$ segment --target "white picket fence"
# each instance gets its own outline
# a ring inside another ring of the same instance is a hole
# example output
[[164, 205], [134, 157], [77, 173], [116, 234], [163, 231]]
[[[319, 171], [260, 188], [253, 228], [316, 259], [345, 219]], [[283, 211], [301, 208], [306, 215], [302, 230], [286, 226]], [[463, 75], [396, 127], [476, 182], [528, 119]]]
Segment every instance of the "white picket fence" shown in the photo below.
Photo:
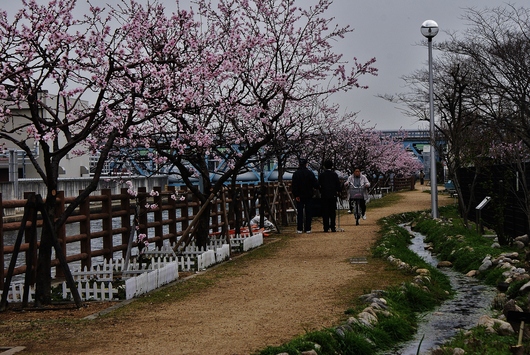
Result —
[[[115, 300], [120, 289], [113, 287], [115, 273], [120, 273], [125, 282], [125, 299], [130, 299], [153, 290], [178, 279], [180, 271], [197, 271], [204, 270], [213, 265], [228, 260], [230, 256], [231, 248], [238, 248], [247, 251], [263, 244], [263, 234], [258, 233], [251, 236], [247, 234], [230, 238], [230, 245], [220, 240], [213, 241], [206, 250], [192, 245], [187, 246], [178, 257], [174, 252], [172, 246], [167, 246], [146, 252], [152, 263], [146, 268], [140, 269], [136, 258], [130, 260], [127, 270], [124, 270], [125, 259], [112, 260], [99, 265], [94, 265], [89, 269], [73, 270], [72, 275], [77, 284], [77, 289], [82, 300]], [[8, 302], [22, 302], [24, 291], [24, 282], [12, 282], [8, 297]], [[73, 298], [66, 282], [62, 282], [62, 298], [67, 299]], [[28, 302], [33, 302], [35, 292], [34, 287], [30, 285], [28, 298]]]
[[[112, 281], [78, 281], [77, 284], [77, 290], [81, 299], [86, 301], [91, 300], [111, 300], [115, 299], [118, 292], [118, 289], [113, 288]], [[72, 299], [73, 297], [69, 288], [66, 282], [62, 282], [62, 295], [63, 299]]]
[[98, 281], [114, 281], [114, 265], [115, 265], [113, 260], [108, 261], [104, 260], [104, 264], [94, 265], [89, 269], [85, 267], [81, 270], [75, 270], [71, 271], [72, 276], [74, 280], [79, 282]]
[[[11, 303], [11, 302], [15, 303], [24, 301], [23, 300], [24, 290], [24, 283], [22, 282], [12, 282], [11, 287], [8, 294], [7, 301]], [[35, 290], [34, 286], [30, 286], [29, 289], [28, 302], [33, 302], [34, 300]], [[2, 295], [4, 290], [0, 290], [0, 295]]]
[[263, 244], [263, 233], [257, 233], [251, 236], [249, 234], [233, 237], [230, 240], [232, 247], [238, 247], [245, 252], [252, 249], [257, 247]]
[[229, 259], [230, 257], [230, 245], [228, 244], [224, 244], [221, 246], [216, 248], [215, 251], [215, 259], [217, 263], [220, 263], [225, 261]]
[[178, 267], [177, 263], [169, 263], [162, 268], [155, 270], [149, 271], [127, 279], [125, 281], [125, 291], [126, 299], [130, 299], [151, 291], [175, 280], [178, 276]]

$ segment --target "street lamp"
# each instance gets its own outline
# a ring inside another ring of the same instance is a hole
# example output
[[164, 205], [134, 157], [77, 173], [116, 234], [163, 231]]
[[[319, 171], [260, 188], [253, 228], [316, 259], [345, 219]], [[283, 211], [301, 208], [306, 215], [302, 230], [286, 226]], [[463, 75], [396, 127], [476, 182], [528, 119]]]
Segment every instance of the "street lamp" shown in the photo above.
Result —
[[428, 39], [428, 55], [429, 77], [429, 89], [430, 111], [430, 139], [431, 143], [430, 156], [430, 173], [431, 195], [432, 218], [438, 218], [438, 200], [437, 181], [436, 166], [435, 137], [434, 112], [433, 91], [433, 81], [432, 58], [432, 38], [436, 36], [439, 30], [438, 24], [432, 20], [425, 20], [421, 26], [421, 34]]

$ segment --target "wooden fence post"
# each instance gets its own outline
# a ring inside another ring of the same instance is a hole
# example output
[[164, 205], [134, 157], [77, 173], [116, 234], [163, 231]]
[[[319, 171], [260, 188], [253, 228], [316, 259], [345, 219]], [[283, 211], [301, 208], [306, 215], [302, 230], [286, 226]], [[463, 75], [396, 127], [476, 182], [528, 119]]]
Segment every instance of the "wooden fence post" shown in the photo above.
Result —
[[177, 225], [176, 221], [177, 217], [176, 210], [177, 200], [171, 197], [176, 195], [175, 190], [175, 186], [168, 186], [167, 190], [169, 194], [168, 201], [168, 211], [167, 209], [168, 216], [168, 220], [172, 222], [170, 222], [168, 227], [170, 236], [169, 241], [170, 245], [176, 243], [177, 239]]
[[[131, 211], [130, 196], [127, 188], [122, 188], [121, 191], [120, 204], [122, 213], [121, 222], [121, 227], [124, 229], [122, 233], [122, 244], [127, 245], [128, 247], [131, 231]], [[127, 248], [122, 249], [122, 257], [125, 258], [127, 253]]]
[[219, 232], [219, 200], [216, 195], [216, 197], [212, 201], [210, 209], [210, 222], [209, 222], [212, 227], [212, 232], [215, 233]]
[[156, 223], [154, 228], [156, 239], [155, 245], [160, 249], [163, 245], [163, 227], [162, 223], [163, 219], [162, 214], [163, 203], [161, 191], [162, 193], [161, 187], [154, 187], [154, 191], [158, 192], [158, 195], [154, 195], [154, 202], [158, 207], [154, 211], [154, 222]]
[[229, 244], [229, 232], [228, 234], [229, 229], [228, 212], [226, 206], [227, 202], [226, 195], [228, 189], [224, 187], [221, 192], [221, 210], [222, 228], [221, 226], [222, 233], [226, 238], [226, 239]]
[[113, 231], [112, 222], [112, 197], [110, 189], [103, 189], [102, 194], [104, 197], [102, 201], [102, 213], [104, 217], [102, 219], [102, 226], [104, 233], [103, 237], [103, 242], [104, 256], [105, 260], [109, 261], [113, 259], [113, 240], [112, 229]]
[[[80, 241], [80, 245], [81, 253], [86, 254], [87, 258], [81, 260], [81, 267], [84, 268], [90, 269], [92, 265], [91, 261], [92, 257], [91, 238], [90, 208], [90, 199], [88, 196], [79, 206], [79, 214], [84, 217], [80, 222], [80, 234], [84, 235], [83, 239]], [[78, 191], [81, 195], [82, 190]]]
[[[66, 244], [67, 246], [66, 239], [66, 224], [63, 224], [57, 231], [57, 237], [59, 245], [62, 251], [65, 258], [66, 258]], [[59, 218], [62, 213], [64, 212], [65, 208], [65, 198], [64, 191], [58, 191], [56, 197], [57, 207], [55, 210], [55, 219]], [[56, 277], [64, 277], [64, 271], [60, 264], [56, 266]], [[55, 257], [59, 260], [58, 256]]]
[[[25, 235], [25, 241], [29, 246], [28, 250], [25, 253], [26, 267], [31, 264], [31, 270], [26, 270], [27, 275], [31, 285], [35, 284], [36, 278], [36, 271], [38, 256], [38, 252], [37, 241], [38, 237], [36, 231], [37, 227], [32, 225], [30, 228], [25, 227], [24, 231]], [[28, 200], [30, 199], [35, 200], [35, 193], [31, 192], [24, 192], [24, 199]], [[29, 204], [24, 208], [30, 208], [30, 215], [32, 216], [38, 212], [31, 210], [31, 208], [35, 208], [33, 202], [30, 206]], [[36, 218], [31, 222], [36, 224]]]
[[149, 240], [149, 236], [147, 224], [148, 218], [147, 214], [147, 210], [145, 206], [147, 202], [147, 196], [148, 196], [146, 187], [139, 187], [136, 202], [136, 207], [138, 211], [138, 233], [142, 233], [147, 235]]
[[182, 193], [186, 196], [185, 201], [185, 205], [181, 210], [181, 218], [182, 216], [181, 228], [182, 232], [186, 230], [188, 228], [189, 224], [189, 204], [193, 202], [193, 198], [189, 199], [188, 198], [188, 191], [187, 187], [183, 187], [182, 189]]

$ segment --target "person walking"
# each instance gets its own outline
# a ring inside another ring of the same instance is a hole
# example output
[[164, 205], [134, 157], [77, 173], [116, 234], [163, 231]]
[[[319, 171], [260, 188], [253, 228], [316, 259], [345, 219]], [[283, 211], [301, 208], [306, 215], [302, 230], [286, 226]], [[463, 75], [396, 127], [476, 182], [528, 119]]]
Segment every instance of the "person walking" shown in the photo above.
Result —
[[349, 190], [349, 197], [350, 209], [347, 213], [352, 213], [353, 207], [353, 200], [351, 195], [350, 195], [353, 188], [363, 188], [363, 198], [360, 199], [360, 204], [362, 219], [366, 221], [366, 200], [368, 197], [368, 188], [370, 187], [370, 183], [367, 177], [363, 174], [361, 174], [360, 168], [355, 168], [353, 175], [349, 176], [345, 184]]
[[299, 159], [299, 168], [293, 173], [292, 180], [292, 192], [296, 202], [297, 214], [297, 233], [303, 233], [304, 230], [307, 233], [311, 233], [311, 224], [312, 222], [311, 207], [314, 190], [318, 188], [318, 181], [313, 172], [307, 168], [307, 159]]
[[333, 164], [331, 160], [324, 160], [324, 166], [325, 170], [320, 174], [318, 179], [320, 187], [321, 197], [321, 205], [323, 221], [323, 226], [324, 232], [336, 232], [336, 224], [335, 222], [336, 216], [337, 196], [339, 196], [341, 191], [341, 184], [337, 173], [332, 170]]
[[425, 175], [423, 171], [424, 170], [420, 170], [419, 177], [421, 186], [422, 185], [424, 185], [424, 181]]

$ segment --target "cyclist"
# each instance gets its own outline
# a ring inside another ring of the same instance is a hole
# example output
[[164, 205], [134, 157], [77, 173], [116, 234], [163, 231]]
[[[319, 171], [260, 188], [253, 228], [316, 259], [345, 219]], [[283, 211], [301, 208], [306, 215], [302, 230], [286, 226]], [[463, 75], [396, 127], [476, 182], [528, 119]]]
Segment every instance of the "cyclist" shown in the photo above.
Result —
[[347, 213], [352, 213], [353, 207], [353, 202], [354, 204], [352, 193], [354, 188], [362, 188], [363, 194], [360, 200], [360, 204], [362, 219], [365, 220], [366, 218], [366, 200], [368, 197], [368, 188], [370, 187], [370, 183], [367, 177], [363, 174], [361, 174], [360, 168], [355, 168], [353, 175], [349, 176], [345, 184], [349, 191], [349, 197], [350, 209]]

